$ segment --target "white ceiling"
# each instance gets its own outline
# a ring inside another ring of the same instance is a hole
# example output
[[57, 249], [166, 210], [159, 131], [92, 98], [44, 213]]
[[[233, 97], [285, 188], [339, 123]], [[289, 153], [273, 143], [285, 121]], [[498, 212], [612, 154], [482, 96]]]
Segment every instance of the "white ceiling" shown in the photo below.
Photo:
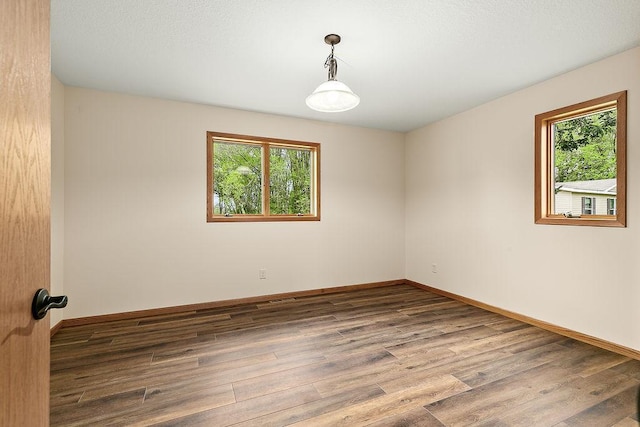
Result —
[[[91, 88], [398, 131], [408, 131], [640, 44], [640, 0], [249, 0], [51, 0], [52, 72], [66, 85]], [[305, 97], [327, 78], [324, 62], [331, 48], [322, 41], [329, 32], [342, 35], [342, 42], [334, 49], [339, 60], [338, 77], [362, 98], [358, 108], [344, 113], [318, 113], [305, 106]]]

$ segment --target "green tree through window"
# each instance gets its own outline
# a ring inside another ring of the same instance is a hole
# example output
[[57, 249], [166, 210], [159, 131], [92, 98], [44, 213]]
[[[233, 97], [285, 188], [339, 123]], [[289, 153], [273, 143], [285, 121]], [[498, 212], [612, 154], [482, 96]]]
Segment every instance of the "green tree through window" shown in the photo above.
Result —
[[207, 132], [208, 159], [207, 163], [208, 177], [208, 221], [263, 221], [286, 220], [319, 220], [319, 144], [313, 143]]
[[272, 214], [311, 214], [311, 157], [311, 150], [306, 150], [278, 147], [270, 149], [270, 209]]
[[214, 142], [214, 214], [262, 214], [262, 176], [261, 147], [244, 144], [237, 144], [222, 142]]
[[616, 109], [609, 110], [557, 122], [553, 125], [554, 133], [555, 178], [556, 182], [585, 181], [616, 178], [617, 171], [616, 166]]

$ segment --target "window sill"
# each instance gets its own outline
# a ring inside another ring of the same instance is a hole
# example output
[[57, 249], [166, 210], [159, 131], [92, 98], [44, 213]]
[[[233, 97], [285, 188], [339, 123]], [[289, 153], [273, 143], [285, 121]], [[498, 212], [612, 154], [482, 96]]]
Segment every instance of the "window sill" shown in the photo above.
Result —
[[296, 215], [267, 216], [257, 215], [248, 215], [226, 216], [219, 216], [218, 215], [207, 218], [207, 222], [264, 222], [303, 221], [301, 222], [310, 221], [320, 221], [320, 216], [304, 215], [300, 216]]
[[613, 227], [627, 227], [623, 219], [612, 216], [600, 215], [592, 215], [579, 217], [569, 218], [562, 215], [555, 215], [551, 216], [536, 218], [535, 222], [536, 224], [559, 225], [584, 226]]

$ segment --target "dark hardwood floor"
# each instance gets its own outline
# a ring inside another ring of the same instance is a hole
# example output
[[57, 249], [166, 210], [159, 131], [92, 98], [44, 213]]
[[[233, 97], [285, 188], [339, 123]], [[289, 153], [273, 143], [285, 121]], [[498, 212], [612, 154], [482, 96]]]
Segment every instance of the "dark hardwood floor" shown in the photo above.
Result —
[[640, 381], [640, 362], [495, 314], [406, 285], [401, 285], [129, 320], [63, 328], [51, 339], [51, 426], [102, 425], [303, 426], [467, 426], [598, 426], [637, 427], [636, 398]]

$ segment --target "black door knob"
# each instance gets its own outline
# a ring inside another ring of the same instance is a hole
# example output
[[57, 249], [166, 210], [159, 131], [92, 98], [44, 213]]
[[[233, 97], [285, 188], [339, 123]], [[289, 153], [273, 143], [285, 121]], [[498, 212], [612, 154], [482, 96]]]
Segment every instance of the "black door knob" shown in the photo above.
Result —
[[68, 300], [67, 296], [64, 295], [62, 296], [51, 297], [46, 289], [39, 289], [36, 293], [33, 300], [32, 305], [32, 314], [35, 319], [40, 319], [44, 318], [46, 314], [50, 309], [55, 308], [62, 308], [66, 307]]

